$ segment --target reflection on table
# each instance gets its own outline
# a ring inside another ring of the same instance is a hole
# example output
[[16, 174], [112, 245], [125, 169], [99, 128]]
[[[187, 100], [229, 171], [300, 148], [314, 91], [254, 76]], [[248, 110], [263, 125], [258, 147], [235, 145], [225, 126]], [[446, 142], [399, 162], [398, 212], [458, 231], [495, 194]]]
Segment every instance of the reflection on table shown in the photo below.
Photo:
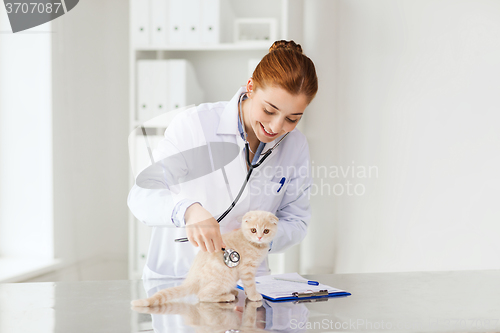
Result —
[[[259, 332], [271, 330], [277, 332], [305, 332], [305, 329], [291, 329], [290, 322], [307, 322], [309, 311], [304, 304], [296, 302], [270, 302], [266, 300], [253, 302], [246, 299], [244, 292], [240, 290], [236, 301], [229, 303], [216, 303], [198, 302], [194, 295], [177, 300], [155, 307], [133, 307], [134, 312], [151, 314], [152, 328], [157, 333], [169, 332], [174, 328], [180, 332], [197, 332], [197, 333], [226, 331], [235, 332]], [[160, 280], [148, 280], [143, 282], [147, 297], [150, 297], [160, 290], [178, 285], [183, 282], [179, 280], [164, 281]]]

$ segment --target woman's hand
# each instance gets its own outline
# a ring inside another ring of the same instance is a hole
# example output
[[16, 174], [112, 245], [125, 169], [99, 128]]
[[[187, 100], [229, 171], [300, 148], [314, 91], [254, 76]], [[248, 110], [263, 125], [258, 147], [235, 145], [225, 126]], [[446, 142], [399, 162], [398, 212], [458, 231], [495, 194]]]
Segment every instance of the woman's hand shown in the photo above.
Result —
[[222, 240], [219, 223], [217, 221], [208, 211], [199, 204], [195, 203], [186, 210], [185, 217], [187, 238], [196, 247], [200, 246], [202, 251], [207, 251], [211, 253], [221, 250], [225, 245]]

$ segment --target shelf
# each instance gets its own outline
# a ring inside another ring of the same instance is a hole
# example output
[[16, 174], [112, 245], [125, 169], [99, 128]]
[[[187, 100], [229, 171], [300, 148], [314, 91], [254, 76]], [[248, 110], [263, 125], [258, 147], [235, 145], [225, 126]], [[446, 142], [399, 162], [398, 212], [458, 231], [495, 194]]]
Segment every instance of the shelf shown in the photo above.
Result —
[[250, 50], [268, 50], [272, 44], [272, 42], [266, 42], [233, 43], [218, 44], [208, 45], [180, 45], [158, 46], [139, 46], [133, 47], [137, 51], [218, 51], [225, 50], [229, 51]]

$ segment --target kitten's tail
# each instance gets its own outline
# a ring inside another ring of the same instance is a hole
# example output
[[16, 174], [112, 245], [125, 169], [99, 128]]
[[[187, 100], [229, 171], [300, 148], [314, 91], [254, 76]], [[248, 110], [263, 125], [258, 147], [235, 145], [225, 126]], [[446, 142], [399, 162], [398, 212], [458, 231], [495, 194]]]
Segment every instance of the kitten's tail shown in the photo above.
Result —
[[155, 306], [163, 304], [170, 300], [179, 298], [195, 293], [194, 288], [189, 285], [183, 284], [181, 285], [161, 290], [156, 293], [151, 297], [146, 299], [136, 300], [132, 301], [131, 304], [133, 306]]

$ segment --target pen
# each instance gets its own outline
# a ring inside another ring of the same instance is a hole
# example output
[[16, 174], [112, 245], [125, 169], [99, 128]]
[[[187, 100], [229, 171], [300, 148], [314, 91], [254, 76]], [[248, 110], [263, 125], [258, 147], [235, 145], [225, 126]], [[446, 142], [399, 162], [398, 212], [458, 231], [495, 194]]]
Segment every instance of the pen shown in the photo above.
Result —
[[313, 285], [318, 286], [319, 284], [319, 282], [315, 281], [302, 280], [298, 280], [283, 278], [274, 277], [275, 280], [279, 280], [293, 282], [301, 283], [305, 283], [309, 285]]

